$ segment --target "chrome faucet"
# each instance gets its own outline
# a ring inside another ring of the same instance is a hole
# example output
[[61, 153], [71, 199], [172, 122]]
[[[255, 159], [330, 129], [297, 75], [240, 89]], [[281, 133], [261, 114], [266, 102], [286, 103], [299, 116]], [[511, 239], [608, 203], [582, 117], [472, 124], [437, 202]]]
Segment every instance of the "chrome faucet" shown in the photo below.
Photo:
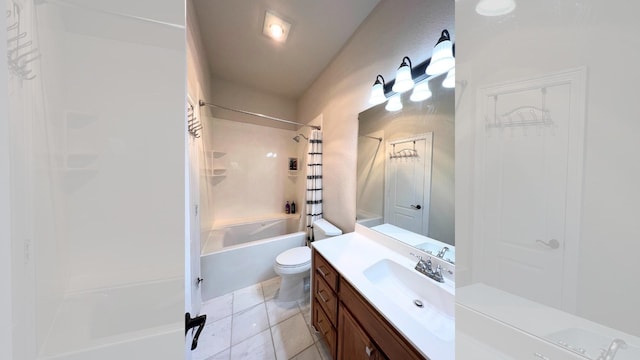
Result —
[[619, 349], [626, 349], [628, 344], [624, 341], [620, 339], [616, 338], [617, 339], [613, 339], [608, 348], [607, 350], [603, 349], [602, 348], [600, 356], [595, 360], [613, 360], [616, 354]]
[[425, 261], [420, 257], [415, 269], [419, 272], [438, 282], [444, 283], [444, 278], [442, 274], [442, 268], [439, 264], [434, 271], [433, 269], [431, 259]]
[[448, 247], [444, 246], [438, 253], [436, 256], [439, 258], [443, 258], [446, 252], [450, 250]]

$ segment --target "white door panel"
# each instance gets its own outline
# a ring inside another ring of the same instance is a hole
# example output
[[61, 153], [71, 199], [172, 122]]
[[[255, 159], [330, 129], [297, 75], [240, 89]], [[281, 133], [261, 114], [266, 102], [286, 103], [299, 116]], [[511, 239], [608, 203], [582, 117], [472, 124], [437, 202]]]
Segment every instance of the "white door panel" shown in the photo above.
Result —
[[386, 144], [387, 152], [385, 171], [386, 175], [385, 188], [385, 222], [417, 233], [428, 234], [428, 218], [430, 191], [432, 148], [432, 132], [415, 137], [390, 141]]
[[557, 308], [567, 308], [568, 267], [576, 265], [571, 261], [566, 263], [565, 244], [568, 236], [573, 245], [577, 244], [577, 231], [567, 226], [567, 218], [575, 219], [579, 209], [570, 186], [580, 188], [581, 180], [572, 169], [581, 168], [581, 156], [577, 156], [570, 148], [577, 134], [583, 134], [574, 106], [576, 93], [571, 82], [551, 77], [546, 79], [542, 78], [483, 89], [478, 99], [480, 105], [476, 137], [478, 184], [476, 188], [476, 235], [481, 245], [481, 253], [477, 255], [483, 265], [478, 280], [512, 293]]

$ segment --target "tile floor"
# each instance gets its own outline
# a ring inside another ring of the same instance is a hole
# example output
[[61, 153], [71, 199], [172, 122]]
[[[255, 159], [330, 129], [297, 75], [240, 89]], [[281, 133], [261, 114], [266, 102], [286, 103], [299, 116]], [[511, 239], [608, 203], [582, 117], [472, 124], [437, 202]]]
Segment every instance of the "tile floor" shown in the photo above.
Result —
[[199, 339], [198, 347], [192, 354], [192, 360], [267, 360], [271, 359], [284, 360], [330, 360], [326, 347], [317, 337], [310, 326], [311, 320], [311, 310], [308, 298], [297, 302], [281, 302], [274, 298], [279, 287], [281, 278], [277, 277], [213, 299], [203, 303], [201, 314], [207, 314], [207, 323]]

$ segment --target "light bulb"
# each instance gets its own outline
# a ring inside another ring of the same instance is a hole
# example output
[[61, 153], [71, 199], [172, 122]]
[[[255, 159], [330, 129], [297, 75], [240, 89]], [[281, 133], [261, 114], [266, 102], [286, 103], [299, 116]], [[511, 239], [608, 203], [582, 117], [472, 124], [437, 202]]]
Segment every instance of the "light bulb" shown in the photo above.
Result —
[[400, 94], [395, 94], [397, 95], [392, 96], [385, 107], [386, 110], [392, 112], [398, 111], [402, 109], [403, 107], [400, 96]]

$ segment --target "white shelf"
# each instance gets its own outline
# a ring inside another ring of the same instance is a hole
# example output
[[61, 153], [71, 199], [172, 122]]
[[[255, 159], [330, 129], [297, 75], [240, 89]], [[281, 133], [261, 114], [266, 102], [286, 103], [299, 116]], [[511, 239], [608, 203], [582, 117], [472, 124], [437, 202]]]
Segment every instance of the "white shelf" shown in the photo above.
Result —
[[59, 166], [62, 171], [69, 173], [77, 173], [94, 172], [98, 171], [98, 164], [99, 154], [96, 147], [97, 142], [95, 137], [99, 132], [97, 117], [94, 115], [76, 112], [66, 112], [64, 120], [64, 140], [63, 147], [59, 162]]
[[204, 168], [202, 170], [203, 174], [208, 177], [225, 177], [226, 175], [227, 168], [223, 167], [220, 159], [226, 155], [226, 152], [215, 150], [205, 150]]

